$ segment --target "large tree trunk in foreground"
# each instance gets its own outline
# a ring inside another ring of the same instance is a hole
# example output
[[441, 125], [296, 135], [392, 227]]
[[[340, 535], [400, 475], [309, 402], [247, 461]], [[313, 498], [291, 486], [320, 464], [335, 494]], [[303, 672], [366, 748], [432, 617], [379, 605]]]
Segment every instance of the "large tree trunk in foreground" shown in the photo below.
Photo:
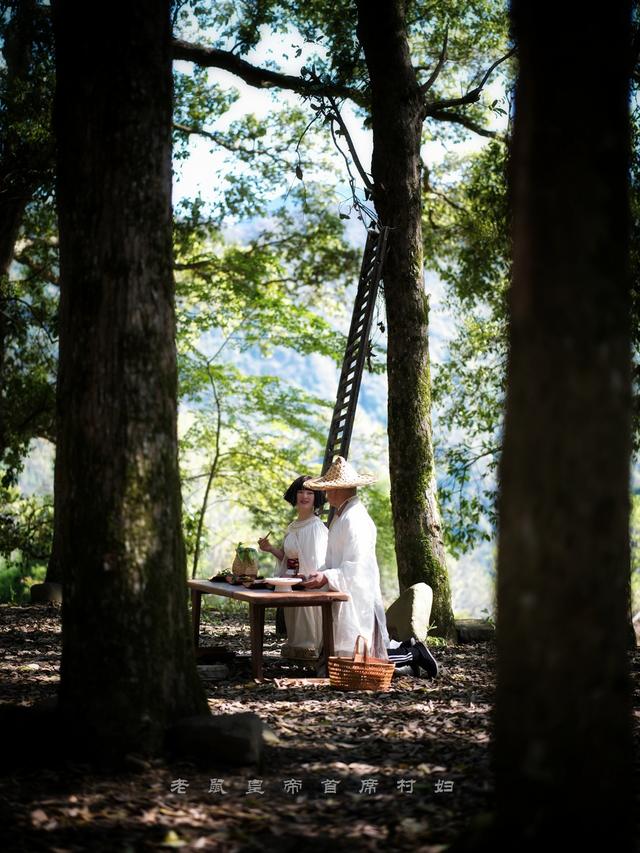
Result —
[[436, 624], [434, 634], [452, 637], [454, 630], [451, 598], [436, 491], [431, 425], [431, 390], [428, 343], [428, 300], [424, 285], [421, 213], [420, 147], [423, 118], [423, 100], [412, 64], [407, 39], [404, 0], [383, 3], [358, 0], [358, 37], [363, 47], [371, 81], [372, 105], [374, 202], [382, 223], [392, 227], [388, 254], [383, 274], [388, 328], [388, 424], [391, 494], [399, 578], [401, 590], [417, 582], [427, 582], [433, 589], [432, 621]]
[[[574, 16], [557, 16], [555, 5], [514, 0], [513, 14], [520, 54], [513, 161], [514, 279], [511, 297], [511, 329], [505, 433], [501, 472], [498, 578], [498, 681], [495, 748], [499, 825], [512, 850], [538, 850], [550, 840], [558, 849], [631, 849], [632, 783], [631, 715], [626, 647], [629, 570], [630, 359], [627, 176], [628, 160], [627, 47], [630, 37], [628, 4], [614, 4], [596, 16], [585, 16], [577, 4], [569, 4]], [[597, 55], [597, 71], [585, 86], [584, 71]]]
[[175, 718], [207, 709], [197, 674], [187, 613], [185, 559], [181, 530], [176, 425], [176, 365], [172, 270], [171, 171], [171, 75], [169, 3], [145, 0], [132, 4], [102, 0], [88, 7], [78, 0], [58, 0], [54, 4], [57, 51], [56, 129], [58, 140], [58, 193], [61, 267], [60, 346], [55, 508], [65, 585], [60, 701], [64, 713], [90, 727], [102, 749], [152, 751], [159, 749], [165, 726]]

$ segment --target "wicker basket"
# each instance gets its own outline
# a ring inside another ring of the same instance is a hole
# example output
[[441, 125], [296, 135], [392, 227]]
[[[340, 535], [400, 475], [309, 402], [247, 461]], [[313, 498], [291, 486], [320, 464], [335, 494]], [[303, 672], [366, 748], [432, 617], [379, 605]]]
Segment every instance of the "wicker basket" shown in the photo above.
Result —
[[256, 577], [259, 566], [257, 560], [247, 556], [247, 553], [253, 549], [243, 548], [239, 543], [232, 565], [232, 572], [235, 577]]
[[[394, 664], [377, 658], [369, 657], [367, 644], [364, 637], [357, 635], [352, 658], [332, 656], [328, 658], [328, 672], [331, 687], [343, 690], [366, 690], [385, 691], [389, 690], [392, 677], [395, 668]], [[364, 650], [361, 654], [358, 648], [361, 640]]]

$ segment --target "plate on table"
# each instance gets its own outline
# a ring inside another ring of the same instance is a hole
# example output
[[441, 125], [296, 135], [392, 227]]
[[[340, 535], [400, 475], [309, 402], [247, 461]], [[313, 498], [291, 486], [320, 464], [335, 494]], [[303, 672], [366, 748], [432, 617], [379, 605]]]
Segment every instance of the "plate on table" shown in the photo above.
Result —
[[292, 586], [303, 582], [303, 578], [273, 577], [265, 579], [265, 583], [274, 587], [274, 591], [279, 592], [292, 592]]

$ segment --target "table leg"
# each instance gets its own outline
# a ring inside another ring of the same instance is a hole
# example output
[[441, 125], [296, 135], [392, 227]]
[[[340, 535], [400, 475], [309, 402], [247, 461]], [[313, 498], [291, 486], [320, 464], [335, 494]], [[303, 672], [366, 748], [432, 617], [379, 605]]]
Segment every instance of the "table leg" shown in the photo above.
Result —
[[249, 607], [250, 613], [250, 628], [252, 673], [255, 679], [262, 680], [263, 676], [263, 647], [264, 633], [265, 605], [250, 603]]
[[194, 644], [196, 650], [199, 646], [199, 635], [201, 611], [201, 599], [202, 595], [201, 591], [195, 589], [191, 589], [192, 621]]
[[325, 658], [327, 658], [334, 655], [333, 617], [332, 608], [332, 603], [330, 602], [321, 605], [322, 611], [322, 621], [323, 643], [323, 647]]

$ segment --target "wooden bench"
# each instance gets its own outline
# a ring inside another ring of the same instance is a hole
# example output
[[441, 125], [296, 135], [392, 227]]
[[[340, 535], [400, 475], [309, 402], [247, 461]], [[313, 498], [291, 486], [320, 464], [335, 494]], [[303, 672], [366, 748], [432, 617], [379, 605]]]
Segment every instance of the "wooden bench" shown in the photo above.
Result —
[[264, 618], [266, 608], [285, 607], [318, 606], [322, 608], [323, 647], [328, 656], [334, 655], [332, 602], [349, 600], [349, 596], [344, 593], [330, 591], [304, 590], [285, 593], [265, 590], [253, 590], [223, 582], [199, 580], [187, 580], [191, 596], [193, 633], [195, 648], [199, 647], [201, 603], [202, 595], [217, 595], [247, 602], [249, 606], [252, 671], [254, 678], [261, 680], [263, 675]]

